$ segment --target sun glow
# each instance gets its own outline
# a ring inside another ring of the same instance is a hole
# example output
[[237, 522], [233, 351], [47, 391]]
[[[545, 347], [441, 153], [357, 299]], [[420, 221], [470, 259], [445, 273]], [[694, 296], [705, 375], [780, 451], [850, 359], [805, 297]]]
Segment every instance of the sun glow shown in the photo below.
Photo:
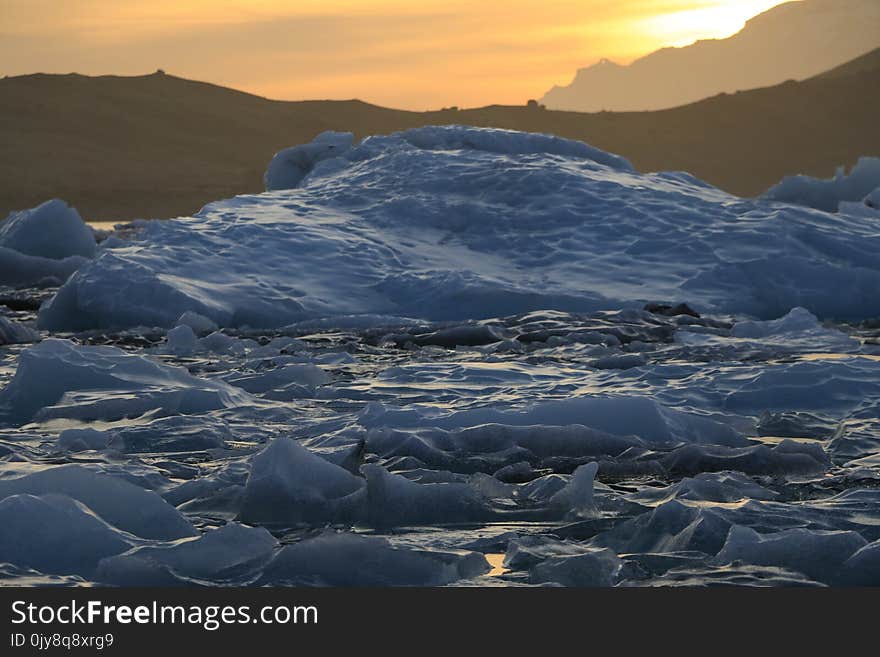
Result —
[[723, 2], [708, 2], [699, 7], [655, 15], [641, 21], [641, 26], [646, 34], [671, 46], [682, 47], [701, 39], [720, 39], [730, 37], [742, 29], [746, 21], [758, 14], [782, 3], [777, 0], [735, 0]]
[[605, 57], [624, 65], [663, 46], [686, 44], [698, 39], [726, 37], [736, 32], [748, 18], [782, 2], [778, 0], [615, 0], [486, 0], [477, 4], [469, 0], [317, 0], [113, 0], [0, 0], [0, 23], [5, 38], [0, 38], [0, 76], [35, 72], [133, 75], [162, 69], [179, 76], [204, 80], [279, 99], [328, 98], [359, 98], [384, 105], [412, 109], [429, 109], [448, 105], [477, 106], [490, 103], [519, 104], [558, 84], [569, 83], [574, 72]]

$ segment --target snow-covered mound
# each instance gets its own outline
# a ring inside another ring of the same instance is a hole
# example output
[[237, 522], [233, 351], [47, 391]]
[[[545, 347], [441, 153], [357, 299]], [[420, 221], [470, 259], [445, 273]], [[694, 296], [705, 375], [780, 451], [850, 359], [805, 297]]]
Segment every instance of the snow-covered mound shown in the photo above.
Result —
[[0, 225], [0, 285], [32, 285], [44, 282], [48, 284], [59, 284], [68, 278], [85, 260], [94, 256], [97, 248], [94, 233], [85, 223], [74, 208], [69, 207], [62, 201], [53, 199], [31, 209], [11, 213]]
[[334, 316], [390, 315], [438, 320], [492, 317], [547, 308], [579, 312], [653, 301], [687, 301], [698, 310], [744, 313], [772, 319], [799, 305], [822, 317], [861, 318], [880, 314], [880, 217], [858, 219], [791, 206], [737, 199], [684, 173], [639, 174], [624, 160], [578, 142], [517, 132], [452, 126], [419, 129], [352, 143], [349, 135], [324, 134], [311, 144], [281, 152], [270, 165], [266, 184], [277, 191], [212, 203], [193, 217], [144, 223], [138, 240], [105, 249], [97, 259], [81, 268], [40, 312], [40, 325], [51, 330], [144, 326], [173, 327], [184, 312], [196, 313], [223, 327], [279, 327], [296, 322]]
[[874, 195], [880, 196], [880, 157], [862, 157], [848, 175], [842, 166], [833, 178], [821, 179], [800, 175], [787, 177], [764, 194], [767, 199], [806, 206], [829, 212], [836, 212], [845, 209], [846, 204], [863, 201], [866, 206], [877, 208], [876, 204], [872, 205], [871, 200]]

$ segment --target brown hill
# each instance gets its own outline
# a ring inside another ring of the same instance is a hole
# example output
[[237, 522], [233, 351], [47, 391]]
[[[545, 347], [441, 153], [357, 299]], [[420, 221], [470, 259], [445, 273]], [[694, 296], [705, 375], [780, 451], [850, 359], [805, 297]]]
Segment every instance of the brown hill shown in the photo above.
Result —
[[286, 146], [306, 142], [325, 129], [350, 130], [360, 137], [430, 124], [456, 123], [553, 133], [587, 142], [629, 158], [641, 171], [685, 170], [738, 195], [756, 195], [789, 173], [829, 176], [839, 164], [852, 164], [860, 155], [880, 155], [880, 133], [876, 129], [876, 107], [880, 106], [880, 50], [829, 73], [805, 81], [715, 97], [691, 105], [657, 112], [588, 114], [505, 106], [417, 113], [382, 108], [357, 101], [276, 102], [229, 89], [157, 73], [142, 77], [30, 75], [0, 79], [0, 216], [56, 196], [71, 202], [90, 220], [109, 220], [189, 214], [208, 201], [262, 190], [262, 173], [273, 153]]

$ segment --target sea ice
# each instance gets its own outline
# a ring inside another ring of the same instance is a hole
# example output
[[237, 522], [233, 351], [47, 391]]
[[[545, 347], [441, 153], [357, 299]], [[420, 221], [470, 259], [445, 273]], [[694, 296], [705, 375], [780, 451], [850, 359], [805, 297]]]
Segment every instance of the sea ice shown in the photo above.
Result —
[[291, 525], [302, 523], [327, 523], [357, 519], [363, 512], [366, 484], [365, 480], [311, 452], [293, 439], [277, 438], [253, 458], [250, 474], [245, 487], [240, 519], [248, 523]]
[[83, 221], [75, 209], [69, 207], [62, 201], [54, 199], [32, 209], [11, 213], [0, 225], [0, 247], [13, 250], [28, 256], [57, 260], [63, 260], [72, 256], [91, 258], [96, 254], [96, 244], [93, 232]]

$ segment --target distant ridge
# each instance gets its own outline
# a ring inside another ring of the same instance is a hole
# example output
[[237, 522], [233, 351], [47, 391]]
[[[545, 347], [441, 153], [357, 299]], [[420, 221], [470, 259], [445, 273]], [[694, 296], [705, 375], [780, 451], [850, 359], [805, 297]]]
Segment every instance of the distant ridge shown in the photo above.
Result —
[[773, 85], [789, 79], [803, 79], [829, 69], [880, 46], [880, 0], [804, 0], [779, 5], [751, 19], [738, 34], [724, 40], [703, 40], [686, 47], [661, 49], [624, 67], [604, 59], [594, 66], [580, 69], [570, 85], [553, 87], [541, 100], [550, 108], [588, 112], [605, 110], [620, 111], [646, 111], [675, 107], [720, 93]]
[[815, 77], [827, 79], [839, 78], [867, 73], [880, 69], [880, 47], [856, 59], [821, 74]]
[[307, 142], [324, 130], [348, 130], [361, 137], [431, 124], [466, 124], [559, 134], [625, 156], [641, 171], [684, 170], [738, 195], [758, 195], [789, 173], [830, 176], [838, 165], [851, 165], [862, 155], [880, 155], [880, 133], [876, 126], [880, 95], [880, 49], [814, 78], [733, 94], [721, 94], [687, 106], [657, 112], [588, 114], [506, 106], [418, 113], [383, 108], [358, 101], [274, 101], [214, 85], [161, 74], [133, 77], [34, 74], [0, 80], [0, 221], [9, 211], [30, 207], [54, 196], [70, 201], [89, 220], [171, 217], [193, 213], [207, 202], [239, 194], [262, 191], [262, 174], [273, 153], [287, 146]]

